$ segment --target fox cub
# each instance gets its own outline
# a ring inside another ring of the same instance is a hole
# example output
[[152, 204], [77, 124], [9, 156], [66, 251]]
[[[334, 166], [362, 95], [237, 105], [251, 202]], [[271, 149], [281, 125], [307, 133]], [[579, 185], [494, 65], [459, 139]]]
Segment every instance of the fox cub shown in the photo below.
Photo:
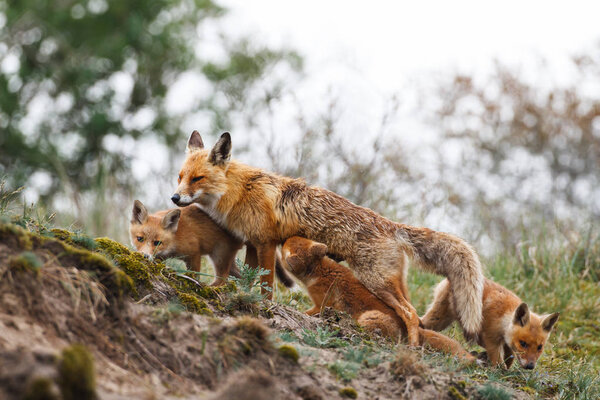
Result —
[[[327, 247], [323, 244], [299, 237], [291, 237], [284, 244], [282, 250], [284, 265], [301, 281], [305, 284], [315, 306], [306, 312], [310, 315], [318, 314], [325, 305], [348, 313], [362, 326], [367, 330], [380, 333], [390, 338], [396, 338], [401, 334], [406, 338], [406, 327], [401, 319], [392, 308], [387, 305], [367, 289], [354, 275], [351, 270], [337, 263], [326, 256]], [[475, 361], [475, 357], [470, 354], [456, 341], [437, 332], [425, 329], [418, 328], [419, 336], [419, 345], [428, 345], [437, 350], [450, 353], [464, 360], [471, 362]]]
[[[499, 366], [503, 360], [508, 369], [516, 358], [524, 369], [533, 369], [542, 352], [553, 327], [559, 319], [559, 313], [540, 316], [530, 311], [527, 305], [517, 296], [513, 292], [486, 278], [484, 285], [483, 296], [483, 317], [482, 326], [478, 336], [478, 344], [486, 349], [488, 357], [493, 366]], [[447, 280], [443, 280], [435, 289], [434, 301], [425, 315], [422, 319], [423, 327], [440, 332], [454, 321], [458, 320], [451, 294], [451, 288]]]
[[[237, 252], [243, 247], [243, 242], [231, 235], [221, 228], [205, 213], [195, 206], [159, 211], [153, 214], [149, 214], [146, 208], [139, 200], [135, 200], [131, 216], [130, 233], [132, 243], [137, 250], [151, 257], [165, 258], [170, 257], [184, 257], [189, 268], [194, 271], [200, 271], [202, 255], [208, 255], [215, 267], [216, 277], [212, 284], [214, 286], [224, 284], [229, 275], [239, 277], [239, 271], [234, 262]], [[279, 279], [288, 287], [293, 286], [293, 281], [278, 262], [276, 268]], [[253, 247], [247, 245], [247, 252], [257, 252]]]

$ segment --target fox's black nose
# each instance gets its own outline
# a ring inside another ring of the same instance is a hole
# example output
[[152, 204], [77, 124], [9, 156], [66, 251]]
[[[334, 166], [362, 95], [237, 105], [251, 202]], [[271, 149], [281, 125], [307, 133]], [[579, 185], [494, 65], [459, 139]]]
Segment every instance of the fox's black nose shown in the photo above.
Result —
[[177, 206], [179, 203], [180, 199], [180, 195], [176, 193], [171, 197], [171, 199]]
[[525, 365], [525, 369], [529, 369], [530, 370], [534, 369], [535, 365], [534, 363], [529, 363]]

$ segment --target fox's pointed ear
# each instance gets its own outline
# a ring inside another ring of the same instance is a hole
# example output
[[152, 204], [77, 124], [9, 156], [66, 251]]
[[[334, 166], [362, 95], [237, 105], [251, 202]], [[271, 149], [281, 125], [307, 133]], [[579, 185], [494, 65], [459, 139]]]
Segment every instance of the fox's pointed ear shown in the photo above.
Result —
[[203, 149], [204, 145], [201, 137], [198, 131], [194, 130], [190, 136], [188, 140], [186, 151], [189, 152], [198, 149]]
[[550, 332], [558, 320], [559, 318], [559, 314], [560, 313], [556, 312], [545, 317], [542, 322], [542, 327], [545, 331]]
[[212, 149], [209, 158], [210, 162], [214, 165], [218, 165], [222, 166], [226, 165], [230, 158], [231, 154], [231, 147], [232, 149], [231, 138], [229, 132], [224, 132], [221, 136]]
[[310, 248], [310, 252], [313, 257], [318, 260], [321, 260], [326, 255], [327, 251], [327, 247], [325, 244], [319, 243], [314, 243]]
[[132, 212], [132, 216], [131, 223], [136, 224], [143, 224], [147, 221], [148, 217], [148, 213], [147, 210], [143, 204], [139, 200], [135, 200]]
[[513, 323], [522, 326], [524, 326], [528, 324], [530, 319], [530, 314], [529, 309], [526, 303], [521, 303], [517, 309], [515, 311], [514, 316]]
[[162, 227], [166, 230], [169, 230], [173, 232], [177, 231], [178, 225], [180, 219], [181, 211], [180, 209], [174, 209], [170, 211], [163, 217], [163, 218], [161, 222]]

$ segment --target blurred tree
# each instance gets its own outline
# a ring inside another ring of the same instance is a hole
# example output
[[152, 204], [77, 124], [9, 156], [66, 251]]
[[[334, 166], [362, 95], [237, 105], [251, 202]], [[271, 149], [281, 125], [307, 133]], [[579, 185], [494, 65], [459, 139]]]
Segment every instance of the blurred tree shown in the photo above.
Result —
[[[108, 176], [124, 191], [134, 183], [132, 174], [127, 172], [130, 160], [117, 146], [106, 144], [116, 137], [136, 139], [143, 135], [154, 135], [170, 146], [181, 136], [182, 115], [170, 115], [165, 108], [167, 91], [184, 71], [192, 70], [203, 75], [212, 87], [209, 93], [194, 106], [209, 111], [214, 127], [227, 128], [230, 111], [260, 104], [255, 95], [249, 96], [255, 84], [274, 66], [283, 62], [296, 70], [301, 67], [301, 59], [293, 52], [252, 45], [248, 40], [232, 41], [220, 36], [224, 55], [218, 63], [196, 54], [200, 27], [208, 21], [218, 19], [226, 10], [209, 0], [0, 0], [0, 172], [8, 173], [12, 185], [23, 185], [34, 172], [44, 171], [51, 181], [44, 193], [46, 200], [61, 192], [81, 193], [98, 188]], [[262, 96], [277, 96], [277, 85], [271, 85], [271, 91]]]
[[[445, 188], [447, 199], [459, 209], [462, 215], [471, 214], [483, 230], [496, 242], [502, 241], [505, 245], [514, 244], [524, 226], [528, 229], [538, 226], [541, 220], [582, 223], [591, 217], [597, 221], [600, 217], [600, 100], [597, 89], [600, 67], [600, 53], [573, 59], [575, 80], [569, 85], [542, 88], [525, 80], [513, 69], [497, 64], [494, 74], [483, 82], [464, 75], [457, 75], [451, 81], [440, 84], [438, 93], [439, 105], [430, 120], [441, 133], [446, 145], [440, 147], [440, 185]], [[457, 162], [449, 162], [444, 152], [453, 141], [455, 153], [461, 154]], [[538, 73], [544, 74], [543, 64]]]

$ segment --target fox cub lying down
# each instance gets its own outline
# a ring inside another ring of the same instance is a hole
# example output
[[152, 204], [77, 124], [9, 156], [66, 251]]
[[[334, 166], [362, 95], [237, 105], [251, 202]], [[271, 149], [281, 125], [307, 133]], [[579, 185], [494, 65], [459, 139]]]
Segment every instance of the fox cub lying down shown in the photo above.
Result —
[[[503, 360], [508, 369], [516, 358], [524, 369], [533, 369], [555, 324], [558, 320], [559, 313], [540, 316], [530, 311], [527, 304], [512, 292], [487, 278], [484, 283], [483, 298], [483, 318], [481, 327], [478, 337], [478, 344], [486, 349], [488, 358], [493, 366], [499, 366]], [[423, 327], [440, 332], [453, 322], [458, 320], [448, 281], [444, 280], [435, 289], [434, 300], [428, 311], [422, 319]]]
[[[315, 306], [306, 313], [312, 315], [319, 313], [323, 306], [328, 306], [348, 313], [364, 328], [374, 332], [378, 331], [388, 337], [396, 339], [402, 331], [402, 336], [406, 338], [406, 328], [404, 323], [391, 307], [387, 305], [367, 289], [354, 275], [351, 270], [337, 263], [326, 256], [327, 247], [323, 244], [299, 237], [291, 237], [284, 244], [282, 250], [284, 264], [306, 287]], [[464, 360], [475, 361], [475, 357], [468, 353], [458, 342], [439, 333], [430, 330], [419, 328], [419, 345], [428, 345], [437, 350], [450, 353]]]
[[[212, 286], [225, 284], [229, 275], [239, 277], [239, 271], [234, 263], [237, 252], [243, 247], [243, 242], [237, 239], [221, 228], [204, 212], [194, 205], [175, 209], [159, 211], [153, 214], [149, 214], [146, 208], [139, 200], [135, 200], [132, 212], [132, 217], [130, 227], [130, 235], [133, 246], [139, 251], [151, 257], [167, 258], [172, 257], [183, 257], [191, 270], [200, 271], [202, 255], [208, 255], [214, 265], [216, 276]], [[279, 258], [276, 263], [276, 273], [282, 283], [288, 287], [293, 287], [294, 281], [282, 267]], [[246, 252], [257, 252], [254, 247], [248, 244]]]

